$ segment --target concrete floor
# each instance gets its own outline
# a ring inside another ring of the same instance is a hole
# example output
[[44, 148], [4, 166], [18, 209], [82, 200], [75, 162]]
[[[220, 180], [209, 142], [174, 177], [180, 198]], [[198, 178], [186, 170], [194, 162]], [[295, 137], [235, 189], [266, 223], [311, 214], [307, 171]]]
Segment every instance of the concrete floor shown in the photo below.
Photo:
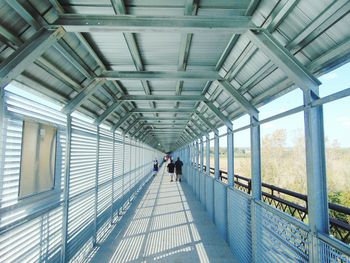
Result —
[[144, 195], [135, 200], [134, 208], [129, 209], [127, 213], [121, 221], [115, 228], [105, 242], [102, 243], [91, 261], [96, 262], [186, 262], [192, 263], [199, 262], [235, 262], [232, 254], [227, 244], [219, 235], [215, 226], [208, 216], [204, 208], [196, 198], [189, 186], [185, 183], [173, 182], [169, 182], [170, 178], [166, 172], [163, 165], [158, 174], [151, 183], [146, 188]]

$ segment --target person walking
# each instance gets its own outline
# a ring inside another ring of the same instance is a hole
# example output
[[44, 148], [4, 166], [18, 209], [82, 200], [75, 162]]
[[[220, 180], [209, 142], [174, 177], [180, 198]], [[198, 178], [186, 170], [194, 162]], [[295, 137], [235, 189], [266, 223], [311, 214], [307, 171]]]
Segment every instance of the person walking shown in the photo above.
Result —
[[176, 177], [176, 181], [182, 182], [181, 181], [182, 169], [183, 163], [178, 156], [176, 163], [175, 161]]
[[158, 173], [159, 165], [157, 159], [155, 159], [153, 165], [153, 176], [154, 176]]
[[167, 165], [167, 169], [169, 174], [171, 178], [171, 181], [169, 182], [173, 182], [174, 171], [175, 169], [175, 164], [174, 164], [172, 159], [170, 159], [170, 163]]

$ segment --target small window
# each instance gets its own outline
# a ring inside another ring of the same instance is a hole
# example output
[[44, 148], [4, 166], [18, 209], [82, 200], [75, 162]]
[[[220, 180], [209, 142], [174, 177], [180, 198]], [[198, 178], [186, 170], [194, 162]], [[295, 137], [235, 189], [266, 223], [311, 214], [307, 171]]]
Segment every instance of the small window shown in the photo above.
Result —
[[22, 146], [21, 161], [20, 183], [19, 190], [19, 199], [50, 190], [54, 189], [55, 167], [56, 154], [57, 128], [51, 125], [40, 123], [33, 121], [25, 120], [23, 124]]

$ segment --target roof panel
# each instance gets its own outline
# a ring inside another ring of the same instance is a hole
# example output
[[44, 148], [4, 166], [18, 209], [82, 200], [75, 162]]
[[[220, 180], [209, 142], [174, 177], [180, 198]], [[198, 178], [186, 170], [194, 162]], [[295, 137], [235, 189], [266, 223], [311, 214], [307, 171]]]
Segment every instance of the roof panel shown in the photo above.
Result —
[[197, 65], [202, 66], [212, 66], [212, 69], [214, 69], [216, 64], [217, 63], [227, 44], [232, 35], [228, 33], [196, 33], [192, 35], [192, 40], [189, 55], [188, 61], [188, 65], [195, 66]]
[[125, 40], [123, 34], [118, 32], [114, 32], [113, 34], [102, 32], [95, 32], [88, 34], [88, 38], [94, 49], [100, 56], [102, 60], [106, 63], [105, 66], [110, 67], [117, 68], [121, 70], [120, 66], [124, 66], [130, 68], [135, 69], [132, 58]]
[[181, 38], [180, 34], [168, 33], [160, 33], [156, 32], [154, 33], [136, 33], [135, 38], [138, 45], [142, 60], [145, 65], [177, 65], [178, 61], [180, 40]]

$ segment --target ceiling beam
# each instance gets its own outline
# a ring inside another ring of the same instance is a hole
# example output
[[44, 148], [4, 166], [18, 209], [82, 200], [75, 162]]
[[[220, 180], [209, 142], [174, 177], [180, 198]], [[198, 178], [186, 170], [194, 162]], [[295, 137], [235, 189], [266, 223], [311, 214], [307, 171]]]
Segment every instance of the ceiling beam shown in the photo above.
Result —
[[221, 80], [216, 82], [227, 91], [234, 99], [249, 115], [253, 116], [257, 116], [259, 112], [240, 92], [227, 81], [225, 80]]
[[71, 113], [77, 109], [81, 104], [83, 104], [86, 99], [87, 99], [103, 85], [105, 81], [97, 80], [92, 80], [89, 85], [82, 90], [71, 100], [66, 104], [62, 110], [62, 112], [67, 113]]
[[127, 101], [178, 101], [176, 100], [185, 101], [204, 101], [207, 99], [203, 96], [189, 95], [170, 95], [172, 96], [166, 95], [125, 95], [120, 98], [120, 100]]
[[154, 109], [146, 108], [136, 108], [132, 110], [132, 112], [137, 113], [176, 113], [174, 112], [181, 113], [187, 113], [192, 112], [195, 110], [192, 108], [181, 108], [177, 109], [171, 108], [158, 108]]
[[[180, 50], [179, 49], [178, 63], [177, 70], [180, 71], [185, 71], [187, 67], [188, 58], [193, 34], [189, 33], [182, 33], [181, 35]], [[185, 16], [196, 15], [198, 8], [198, 3], [194, 0], [186, 0], [185, 3], [184, 14]], [[183, 81], [181, 81], [183, 80], [177, 81], [176, 86], [175, 93], [176, 95], [180, 95], [182, 91], [183, 87]], [[178, 102], [175, 102], [175, 107], [178, 107]]]
[[151, 121], [175, 121], [173, 120], [180, 121], [189, 121], [190, 119], [191, 118], [185, 117], [184, 118], [178, 117], [168, 117], [170, 118], [164, 117], [141, 117], [140, 120]]
[[212, 32], [228, 32], [241, 34], [250, 29], [258, 29], [258, 27], [253, 24], [249, 16], [212, 17], [178, 16], [171, 17], [159, 16], [150, 16], [108, 15], [90, 15], [68, 14], [60, 14], [57, 20], [50, 24], [50, 26], [63, 26], [67, 32], [135, 32], [157, 31], [160, 32], [181, 32], [190, 33], [211, 31]]
[[278, 42], [274, 38], [271, 34], [266, 31], [255, 32], [251, 31], [247, 31], [247, 36], [261, 51], [265, 53], [270, 60], [277, 66], [298, 86], [305, 91], [312, 90], [316, 94], [318, 94], [318, 86], [321, 84], [318, 79], [313, 76], [293, 55]]
[[225, 124], [228, 128], [232, 130], [232, 123], [229, 118], [224, 115], [212, 102], [204, 102], [213, 113]]
[[3, 61], [0, 66], [0, 88], [3, 88], [7, 85], [14, 79], [18, 76], [29, 66], [37, 59], [49, 48], [61, 38], [64, 34], [64, 30], [60, 29], [53, 31], [49, 31], [45, 29], [42, 29], [37, 32], [26, 42], [18, 49]]
[[286, 47], [291, 53], [295, 53], [307, 45], [327, 29], [338, 21], [344, 16], [349, 13], [350, 9], [350, 4], [349, 0], [339, 0], [337, 1], [333, 1], [329, 6], [325, 6], [323, 12], [306, 27], [291, 41], [290, 41]]
[[149, 80], [165, 79], [168, 80], [218, 80], [223, 78], [215, 71], [106, 71], [97, 77], [98, 79], [117, 80], [142, 80], [140, 79]]
[[127, 133], [131, 134], [130, 132], [140, 120], [139, 118], [138, 118], [134, 120], [129, 126], [124, 129], [125, 133]]
[[113, 124], [112, 131], [114, 131], [120, 127], [133, 113], [134, 112], [130, 111], [128, 112], [123, 116], [121, 118], [114, 126]]
[[[140, 53], [134, 35], [131, 33], [123, 33], [123, 36], [126, 43], [136, 69], [139, 71], [143, 71], [144, 67]], [[113, 7], [115, 14], [120, 15], [124, 15], [126, 14], [126, 10], [125, 5], [123, 0], [111, 0], [111, 3]], [[146, 95], [150, 95], [151, 93], [151, 89], [149, 86], [148, 81], [144, 80], [141, 80], [141, 84], [143, 87], [144, 91]], [[155, 108], [155, 104], [152, 102], [150, 102], [150, 106], [154, 108]]]
[[106, 119], [119, 107], [123, 104], [123, 101], [118, 101], [120, 100], [116, 101], [111, 105], [106, 107], [108, 108], [96, 119], [94, 123], [99, 125], [100, 124]]
[[139, 120], [138, 124], [140, 124], [135, 128], [134, 132], [130, 133], [130, 136], [136, 138], [138, 138], [140, 134], [146, 130], [144, 130], [145, 128], [144, 124], [141, 119], [140, 117]]
[[203, 123], [211, 129], [212, 131], [216, 129], [214, 125], [211, 124], [209, 120], [208, 120], [198, 111], [197, 111], [194, 113], [198, 116], [202, 123]]

